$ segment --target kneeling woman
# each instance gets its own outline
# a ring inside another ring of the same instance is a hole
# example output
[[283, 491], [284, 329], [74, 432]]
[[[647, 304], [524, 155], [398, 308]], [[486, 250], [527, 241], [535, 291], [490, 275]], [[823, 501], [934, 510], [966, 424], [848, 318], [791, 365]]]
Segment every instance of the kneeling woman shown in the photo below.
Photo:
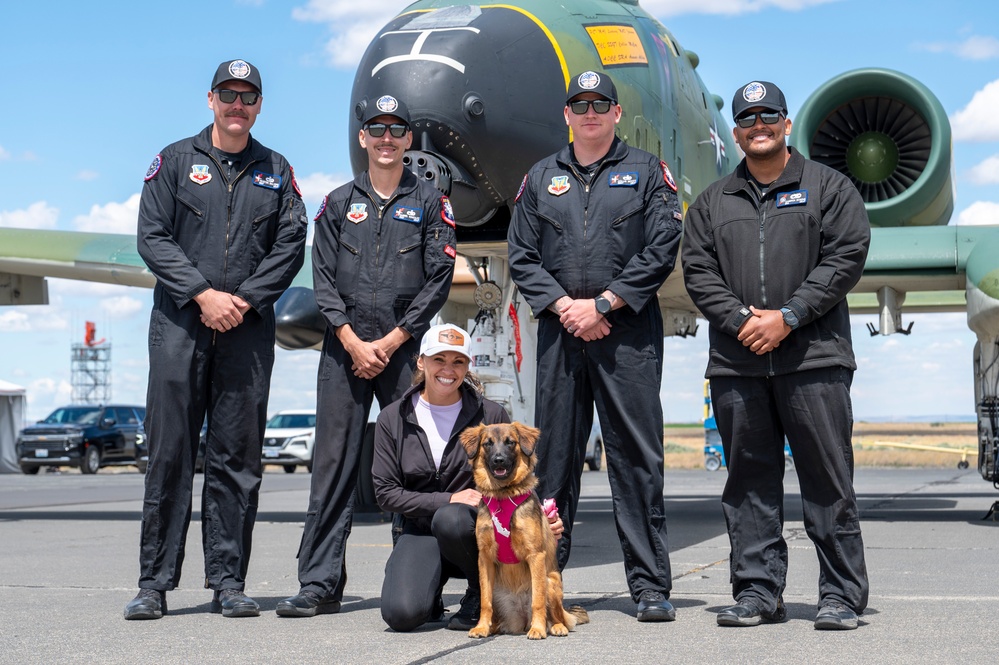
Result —
[[[470, 372], [470, 336], [462, 328], [450, 324], [431, 327], [422, 340], [413, 387], [399, 400], [386, 407], [378, 417], [374, 443], [373, 484], [380, 509], [396, 514], [393, 526], [394, 547], [387, 563], [381, 598], [381, 614], [390, 628], [397, 631], [410, 631], [427, 622], [441, 620], [444, 610], [441, 595], [444, 584], [452, 577], [468, 579], [468, 587], [459, 610], [445, 627], [455, 630], [471, 630], [479, 618], [479, 584], [475, 522], [481, 494], [474, 489], [471, 467], [458, 438], [464, 428], [511, 421], [503, 407], [481, 396], [481, 387]], [[551, 527], [557, 536], [561, 534], [563, 524], [556, 516]]]

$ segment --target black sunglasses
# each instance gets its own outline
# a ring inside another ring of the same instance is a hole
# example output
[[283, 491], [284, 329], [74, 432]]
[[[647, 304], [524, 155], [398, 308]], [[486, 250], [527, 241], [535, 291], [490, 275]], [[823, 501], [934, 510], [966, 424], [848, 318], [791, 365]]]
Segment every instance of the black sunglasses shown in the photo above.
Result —
[[573, 113], [577, 115], [584, 115], [587, 111], [589, 106], [592, 105], [594, 112], [598, 114], [604, 114], [608, 112], [613, 104], [610, 100], [602, 99], [604, 100], [579, 100], [570, 102], [569, 105]]
[[405, 136], [409, 130], [408, 126], [404, 124], [392, 124], [388, 125], [381, 123], [372, 123], [365, 127], [366, 131], [373, 137], [377, 138], [382, 137], [385, 133], [387, 128], [393, 138], [401, 138]]
[[233, 104], [238, 96], [244, 106], [254, 106], [257, 102], [260, 96], [258, 92], [252, 91], [237, 91], [225, 89], [220, 89], [215, 92], [221, 102], [227, 104]]
[[742, 128], [752, 128], [756, 123], [757, 116], [764, 124], [771, 125], [776, 124], [783, 115], [779, 112], [759, 112], [755, 113], [751, 113], [741, 116], [735, 120], [736, 124]]

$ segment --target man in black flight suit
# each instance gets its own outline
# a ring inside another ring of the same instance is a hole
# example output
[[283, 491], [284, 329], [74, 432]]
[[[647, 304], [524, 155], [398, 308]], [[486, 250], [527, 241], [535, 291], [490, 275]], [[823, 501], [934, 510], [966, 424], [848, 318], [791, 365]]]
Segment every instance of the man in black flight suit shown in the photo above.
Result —
[[141, 532], [139, 594], [124, 608], [125, 619], [159, 619], [167, 610], [165, 594], [179, 584], [191, 509], [193, 479], [202, 423], [207, 419], [202, 518], [205, 559], [205, 587], [214, 590], [210, 611], [229, 617], [258, 616], [259, 606], [243, 593], [262, 471], [261, 455], [275, 340], [274, 303], [288, 286], [303, 263], [308, 218], [290, 166], [282, 156], [258, 143], [249, 133], [261, 109], [262, 87], [258, 70], [243, 59], [224, 62], [217, 69], [207, 98], [215, 121], [196, 136], [172, 144], [156, 156], [145, 177], [138, 221], [138, 251], [157, 280], [149, 329], [149, 375], [145, 426], [150, 443]]

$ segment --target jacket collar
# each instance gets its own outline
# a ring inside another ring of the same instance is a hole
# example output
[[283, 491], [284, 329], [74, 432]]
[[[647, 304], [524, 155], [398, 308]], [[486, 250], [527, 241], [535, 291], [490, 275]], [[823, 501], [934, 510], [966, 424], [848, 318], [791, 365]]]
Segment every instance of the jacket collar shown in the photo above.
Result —
[[[419, 181], [415, 174], [407, 168], [404, 168], [401, 180], [397, 188], [390, 198], [390, 201], [409, 194], [416, 190]], [[369, 172], [370, 171], [366, 170], [356, 175], [353, 181], [354, 187], [367, 195], [373, 202], [380, 200], [380, 197], [375, 191], [371, 183]]]
[[[194, 148], [210, 156], [213, 148], [212, 143], [212, 131], [214, 124], [210, 124], [197, 135], [193, 139]], [[261, 161], [267, 158], [267, 149], [254, 139], [251, 133], [248, 138], [247, 148], [249, 157], [249, 162]]]
[[[467, 385], [462, 385], [460, 389], [462, 400], [462, 407], [456, 420], [456, 431], [460, 431], [469, 425], [483, 405], [483, 398], [478, 392]], [[407, 421], [416, 424], [416, 418], [412, 397], [424, 389], [424, 382], [420, 382], [406, 390], [401, 400], [400, 407], [402, 418]]]
[[[628, 152], [628, 146], [615, 135], [610, 148], [602, 160], [601, 169], [605, 165], [618, 162], [625, 158]], [[573, 152], [570, 144], [568, 144], [556, 154], [555, 158], [558, 164], [569, 171], [573, 162]]]
[[[769, 191], [774, 191], [789, 184], [801, 182], [805, 159], [792, 145], [789, 149], [790, 157], [781, 174], [770, 186]], [[741, 190], [748, 190], [750, 175], [744, 158], [738, 165], [724, 188], [724, 194], [733, 194]]]

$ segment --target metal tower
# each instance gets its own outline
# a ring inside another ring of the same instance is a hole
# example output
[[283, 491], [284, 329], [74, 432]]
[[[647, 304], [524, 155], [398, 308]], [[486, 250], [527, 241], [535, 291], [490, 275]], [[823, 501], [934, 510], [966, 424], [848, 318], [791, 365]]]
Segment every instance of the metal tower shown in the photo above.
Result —
[[101, 404], [111, 401], [111, 343], [104, 340], [95, 340], [96, 325], [88, 321], [86, 325], [85, 343], [73, 343], [71, 349], [71, 369], [72, 399], [75, 404]]

